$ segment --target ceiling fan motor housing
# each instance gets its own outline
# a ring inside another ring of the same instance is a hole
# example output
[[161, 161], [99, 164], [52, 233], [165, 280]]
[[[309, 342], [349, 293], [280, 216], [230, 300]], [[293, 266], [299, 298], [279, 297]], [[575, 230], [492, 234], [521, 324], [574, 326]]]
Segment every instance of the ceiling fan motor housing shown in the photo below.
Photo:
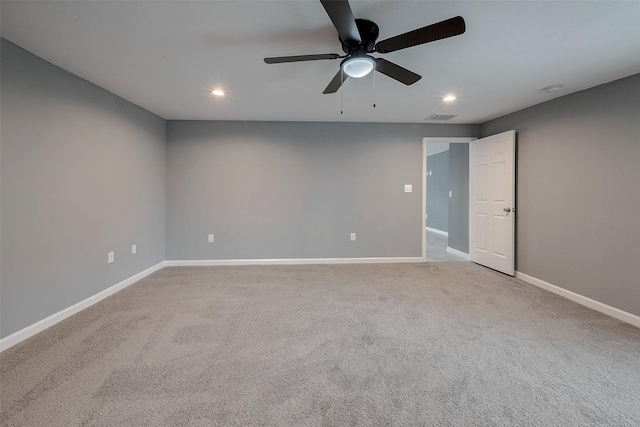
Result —
[[377, 24], [371, 21], [364, 19], [355, 19], [360, 36], [362, 40], [361, 42], [349, 41], [344, 41], [339, 35], [339, 40], [341, 43], [343, 51], [349, 55], [360, 52], [372, 53], [375, 52], [375, 42], [379, 35], [379, 28]]

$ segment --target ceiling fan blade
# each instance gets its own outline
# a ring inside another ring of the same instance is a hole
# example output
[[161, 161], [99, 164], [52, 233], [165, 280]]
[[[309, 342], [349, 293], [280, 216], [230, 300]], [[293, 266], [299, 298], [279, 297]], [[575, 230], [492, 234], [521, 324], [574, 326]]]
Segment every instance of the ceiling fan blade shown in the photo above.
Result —
[[464, 33], [466, 28], [465, 22], [462, 17], [458, 16], [453, 18], [399, 35], [379, 42], [375, 46], [377, 53], [387, 53], [430, 42], [458, 35]]
[[376, 58], [376, 71], [380, 72], [390, 77], [407, 85], [411, 85], [421, 79], [421, 76], [396, 64], [381, 58]]
[[341, 39], [347, 42], [351, 41], [361, 43], [361, 37], [358, 29], [351, 9], [348, 0], [320, 0], [322, 4], [333, 23]]
[[332, 54], [324, 54], [302, 55], [294, 56], [276, 57], [264, 58], [265, 63], [271, 64], [294, 62], [310, 61], [317, 60], [327, 60], [336, 59], [340, 58], [340, 55], [331, 53]]
[[323, 94], [328, 94], [337, 92], [340, 88], [342, 84], [348, 77], [348, 75], [342, 71], [342, 69], [341, 68], [331, 81], [324, 91]]

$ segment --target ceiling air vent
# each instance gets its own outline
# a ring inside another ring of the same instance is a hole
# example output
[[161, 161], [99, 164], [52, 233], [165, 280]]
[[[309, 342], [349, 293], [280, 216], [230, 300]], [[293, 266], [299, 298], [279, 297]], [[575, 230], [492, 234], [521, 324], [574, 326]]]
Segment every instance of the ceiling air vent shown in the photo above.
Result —
[[456, 115], [439, 114], [435, 113], [433, 114], [425, 119], [425, 120], [429, 120], [446, 121], [454, 117], [456, 117]]

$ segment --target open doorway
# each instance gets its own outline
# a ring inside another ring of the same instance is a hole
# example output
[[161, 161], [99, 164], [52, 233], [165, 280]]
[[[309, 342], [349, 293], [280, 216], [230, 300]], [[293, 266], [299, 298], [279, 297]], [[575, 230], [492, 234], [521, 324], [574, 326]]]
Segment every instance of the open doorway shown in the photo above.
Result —
[[424, 164], [424, 202], [423, 253], [425, 261], [465, 261], [469, 260], [469, 153], [469, 143], [476, 138], [424, 138], [423, 144]]

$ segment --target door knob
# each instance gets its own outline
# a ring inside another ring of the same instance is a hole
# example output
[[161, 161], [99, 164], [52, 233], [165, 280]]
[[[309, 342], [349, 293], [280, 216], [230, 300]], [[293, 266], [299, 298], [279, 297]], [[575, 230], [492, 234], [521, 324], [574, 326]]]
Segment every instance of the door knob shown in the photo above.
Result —
[[507, 208], [509, 207], [503, 209], [503, 211], [507, 213], [511, 212], [511, 208]]

